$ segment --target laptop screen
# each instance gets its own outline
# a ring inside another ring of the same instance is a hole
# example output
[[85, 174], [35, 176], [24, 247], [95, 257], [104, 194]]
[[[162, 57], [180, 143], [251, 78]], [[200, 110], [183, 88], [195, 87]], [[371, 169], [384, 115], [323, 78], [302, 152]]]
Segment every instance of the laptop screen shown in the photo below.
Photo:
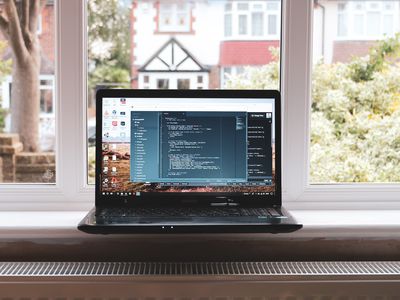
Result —
[[102, 104], [101, 170], [99, 189], [101, 195], [141, 197], [165, 193], [219, 193], [242, 196], [255, 195], [274, 195], [276, 191], [275, 170], [275, 99], [263, 98], [129, 98], [103, 97]]

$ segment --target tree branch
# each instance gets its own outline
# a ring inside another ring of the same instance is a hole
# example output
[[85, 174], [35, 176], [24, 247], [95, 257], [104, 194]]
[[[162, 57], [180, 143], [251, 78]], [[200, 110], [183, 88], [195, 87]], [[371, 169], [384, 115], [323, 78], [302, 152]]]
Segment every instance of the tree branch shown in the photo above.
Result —
[[7, 13], [9, 25], [9, 36], [8, 40], [10, 44], [17, 59], [21, 61], [29, 54], [26, 47], [24, 41], [21, 29], [21, 26], [18, 15], [14, 0], [4, 0], [6, 13]]
[[9, 38], [9, 23], [0, 12], [0, 29], [4, 36], [8, 41]]
[[30, 1], [29, 10], [29, 29], [31, 33], [32, 34], [36, 34], [38, 18], [39, 15], [43, 6], [46, 2], [45, 1], [43, 5], [43, 1], [39, 0], [32, 0]]
[[31, 49], [32, 45], [32, 34], [36, 34], [36, 32], [30, 32], [29, 27], [29, 5], [30, 1], [28, 0], [22, 0], [22, 4], [21, 21], [21, 27], [22, 33], [26, 47], [27, 49]]
[[27, 31], [28, 30], [29, 18], [29, 5], [30, 1], [28, 0], [22, 0], [22, 8], [21, 17], [22, 15], [21, 21], [21, 25], [22, 29]]

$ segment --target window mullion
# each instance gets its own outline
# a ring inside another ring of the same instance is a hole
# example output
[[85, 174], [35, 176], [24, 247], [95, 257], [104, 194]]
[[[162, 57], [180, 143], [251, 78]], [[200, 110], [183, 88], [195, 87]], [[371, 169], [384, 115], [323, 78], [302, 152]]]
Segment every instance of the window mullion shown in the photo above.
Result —
[[307, 185], [308, 167], [309, 125], [310, 92], [312, 37], [312, 8], [313, 2], [306, 0], [284, 0], [283, 19], [283, 31], [282, 44], [283, 48], [282, 55], [283, 59], [282, 78], [283, 112], [283, 163], [282, 167], [284, 200], [294, 200], [299, 197]]
[[86, 147], [86, 133], [85, 110], [86, 100], [84, 91], [86, 80], [84, 75], [86, 70], [84, 57], [86, 52], [84, 43], [85, 23], [84, 0], [73, 0], [71, 1], [59, 1], [57, 12], [58, 19], [57, 52], [57, 58], [58, 66], [57, 70], [58, 96], [58, 106], [57, 110], [58, 116], [57, 141], [57, 158], [58, 176], [57, 181], [66, 201], [80, 201], [89, 199], [92, 189], [84, 190], [86, 179], [85, 173], [86, 157], [84, 150]]

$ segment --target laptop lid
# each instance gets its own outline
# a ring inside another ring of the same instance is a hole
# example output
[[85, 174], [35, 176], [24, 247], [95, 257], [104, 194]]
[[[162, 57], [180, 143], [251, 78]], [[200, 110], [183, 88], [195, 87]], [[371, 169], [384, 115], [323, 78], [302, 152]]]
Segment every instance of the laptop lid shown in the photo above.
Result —
[[216, 205], [227, 202], [231, 205], [268, 206], [281, 206], [281, 137], [280, 114], [280, 95], [278, 91], [265, 90], [99, 90], [96, 95], [96, 206], [189, 205]]

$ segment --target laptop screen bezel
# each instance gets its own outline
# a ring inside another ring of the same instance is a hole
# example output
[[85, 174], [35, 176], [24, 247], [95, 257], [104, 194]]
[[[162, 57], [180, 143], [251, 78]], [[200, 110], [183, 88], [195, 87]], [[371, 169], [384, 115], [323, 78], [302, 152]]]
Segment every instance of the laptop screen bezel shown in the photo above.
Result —
[[256, 206], [281, 206], [282, 202], [281, 169], [281, 100], [279, 91], [273, 90], [160, 90], [118, 89], [102, 89], [97, 91], [96, 96], [96, 124], [102, 124], [103, 116], [103, 98], [239, 98], [274, 99], [275, 111], [275, 191], [274, 195], [245, 195], [238, 193], [208, 192], [200, 192], [152, 193], [143, 197], [108, 195], [102, 195], [100, 190], [101, 176], [102, 136], [102, 126], [96, 126], [96, 155], [95, 203], [97, 207], [102, 206], [135, 206], [158, 205], [171, 205], [178, 204], [206, 206], [216, 202], [220, 202], [228, 199], [241, 205]]

